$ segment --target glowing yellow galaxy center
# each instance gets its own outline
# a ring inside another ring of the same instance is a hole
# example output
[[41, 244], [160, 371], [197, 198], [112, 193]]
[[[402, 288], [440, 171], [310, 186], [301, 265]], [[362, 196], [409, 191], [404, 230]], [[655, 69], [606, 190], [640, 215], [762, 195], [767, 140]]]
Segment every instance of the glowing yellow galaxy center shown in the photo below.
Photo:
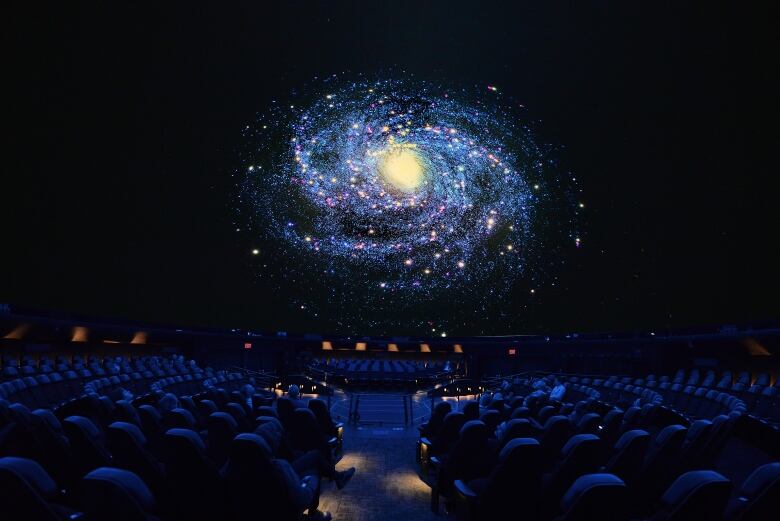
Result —
[[378, 162], [379, 173], [383, 179], [395, 188], [405, 193], [413, 193], [422, 183], [424, 179], [424, 160], [414, 146], [400, 146], [396, 145], [389, 148], [382, 152]]

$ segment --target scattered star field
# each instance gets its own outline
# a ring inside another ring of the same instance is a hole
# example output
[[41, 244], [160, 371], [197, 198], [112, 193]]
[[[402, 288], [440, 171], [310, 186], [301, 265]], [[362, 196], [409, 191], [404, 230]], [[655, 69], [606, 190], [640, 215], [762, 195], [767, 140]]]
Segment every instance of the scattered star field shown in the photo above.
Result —
[[537, 144], [521, 106], [506, 97], [493, 84], [460, 89], [411, 79], [342, 78], [334, 75], [276, 102], [243, 131], [244, 141], [235, 178], [236, 232], [241, 233], [259, 278], [272, 283], [281, 306], [284, 300], [291, 310], [321, 321], [323, 331], [421, 334], [441, 337], [462, 331], [490, 334], [497, 323], [522, 328], [524, 310], [541, 304], [545, 287], [554, 286], [561, 266], [584, 243], [578, 230], [579, 215], [586, 209], [573, 175], [558, 168], [551, 147]]

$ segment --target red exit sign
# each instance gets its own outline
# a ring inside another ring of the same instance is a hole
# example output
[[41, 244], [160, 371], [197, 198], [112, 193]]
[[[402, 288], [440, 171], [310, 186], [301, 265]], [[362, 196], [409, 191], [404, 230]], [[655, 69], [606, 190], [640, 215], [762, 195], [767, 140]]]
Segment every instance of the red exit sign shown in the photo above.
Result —
[[252, 343], [248, 342], [245, 342], [244, 345], [244, 349], [248, 350], [252, 349]]
[[508, 351], [507, 350], [509, 356], [516, 356], [517, 353], [516, 348], [509, 348]]

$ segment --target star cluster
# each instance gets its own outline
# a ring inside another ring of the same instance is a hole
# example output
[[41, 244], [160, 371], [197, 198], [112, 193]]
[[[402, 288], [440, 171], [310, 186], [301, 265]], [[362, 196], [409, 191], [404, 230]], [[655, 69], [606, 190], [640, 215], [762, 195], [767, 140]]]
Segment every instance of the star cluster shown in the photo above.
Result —
[[[575, 216], [585, 205], [571, 197], [573, 177], [559, 173], [544, 148], [538, 147], [515, 105], [503, 100], [496, 86], [459, 90], [415, 80], [342, 79], [334, 76], [316, 83], [286, 103], [277, 102], [245, 130], [246, 145], [241, 154], [241, 168], [234, 174], [237, 180], [237, 231], [245, 232], [254, 254], [266, 255], [258, 276], [274, 280], [295, 308], [317, 317], [325, 313], [336, 327], [350, 332], [407, 325], [405, 329], [440, 335], [452, 327], [467, 327], [474, 313], [486, 313], [519, 292], [534, 299], [549, 263], [538, 260], [566, 246], [580, 248], [581, 240], [575, 229]], [[462, 305], [453, 308], [453, 298]]]

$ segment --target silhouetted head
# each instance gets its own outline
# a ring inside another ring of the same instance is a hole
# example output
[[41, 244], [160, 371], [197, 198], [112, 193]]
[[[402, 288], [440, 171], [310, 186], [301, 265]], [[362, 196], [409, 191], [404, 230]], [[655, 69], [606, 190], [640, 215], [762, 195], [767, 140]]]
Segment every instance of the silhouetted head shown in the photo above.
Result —
[[158, 402], [159, 409], [163, 412], [169, 412], [178, 407], [178, 398], [174, 394], [170, 393], [166, 393]]

